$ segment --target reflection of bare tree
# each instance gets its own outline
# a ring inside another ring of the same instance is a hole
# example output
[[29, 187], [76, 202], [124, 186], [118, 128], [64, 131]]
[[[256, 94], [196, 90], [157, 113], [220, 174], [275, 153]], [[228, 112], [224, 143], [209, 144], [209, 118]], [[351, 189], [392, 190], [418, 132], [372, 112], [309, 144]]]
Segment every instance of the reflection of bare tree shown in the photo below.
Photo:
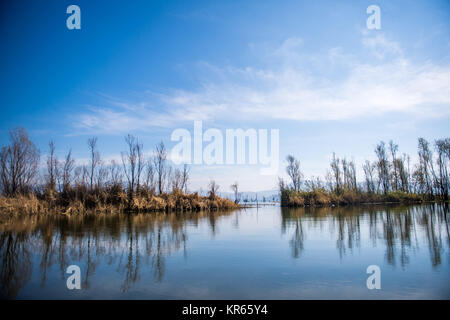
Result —
[[282, 208], [282, 232], [285, 233], [290, 226], [294, 226], [293, 236], [289, 242], [292, 250], [292, 256], [297, 259], [301, 254], [304, 248], [305, 233], [304, 230], [301, 217], [302, 213], [304, 213], [303, 208], [291, 209], [286, 208]]
[[294, 258], [298, 258], [304, 247], [303, 246], [304, 238], [304, 234], [301, 220], [297, 220], [295, 223], [295, 229], [294, 234], [290, 242], [290, 243], [292, 250], [292, 254]]
[[446, 201], [443, 206], [438, 207], [438, 210], [443, 212], [438, 215], [445, 221], [443, 223], [445, 224], [447, 240], [448, 245], [450, 248], [450, 232], [449, 227], [450, 221], [450, 217], [448, 213], [450, 212], [449, 205]]
[[338, 249], [340, 257], [341, 257], [346, 254], [345, 240], [345, 219], [342, 218], [341, 214], [339, 214], [335, 217], [337, 217], [338, 229], [338, 238], [336, 242], [336, 245]]
[[[92, 237], [91, 233], [87, 233], [87, 243], [86, 248], [87, 254], [86, 252], [85, 274], [83, 278], [84, 282], [83, 288], [88, 288], [89, 286], [89, 278], [91, 274], [95, 271], [96, 264], [92, 257], [92, 249], [93, 251], [92, 244]], [[94, 245], [94, 249], [99, 247], [95, 246]]]
[[378, 221], [380, 220], [378, 215], [379, 215], [378, 211], [374, 210], [371, 208], [370, 207], [368, 211], [369, 221], [369, 237], [372, 241], [373, 246], [377, 245], [376, 244], [376, 239], [379, 237], [378, 232]]
[[409, 263], [409, 259], [408, 250], [412, 245], [412, 241], [411, 236], [414, 226], [412, 222], [411, 210], [409, 208], [404, 211], [404, 214], [395, 215], [399, 226], [400, 232], [401, 256], [401, 265], [404, 266]]
[[65, 270], [69, 264], [78, 264], [83, 271], [82, 282], [83, 289], [89, 287], [89, 281], [100, 263], [117, 265], [117, 271], [123, 275], [122, 291], [128, 291], [139, 278], [143, 263], [151, 268], [155, 281], [162, 281], [165, 270], [165, 258], [173, 252], [183, 248], [186, 257], [187, 224], [197, 226], [200, 220], [207, 221], [212, 233], [216, 232], [215, 223], [220, 216], [230, 215], [230, 211], [212, 213], [208, 212], [164, 213], [130, 215], [124, 214], [102, 214], [70, 217], [64, 216], [16, 217], [9, 221], [0, 224], [1, 284], [1, 294], [11, 298], [15, 297], [21, 288], [31, 277], [32, 264], [37, 258], [40, 269], [41, 285], [44, 286], [50, 269], [57, 264], [62, 279], [66, 278]]
[[388, 263], [394, 265], [395, 263], [395, 243], [396, 235], [394, 227], [395, 226], [391, 213], [389, 209], [387, 209], [385, 213], [385, 217], [383, 221], [384, 238], [386, 242], [386, 258]]
[[28, 281], [31, 276], [31, 269], [29, 243], [29, 235], [25, 232], [20, 232], [16, 233], [12, 232], [4, 232], [0, 234], [0, 254], [2, 262], [0, 269], [0, 297], [11, 298], [15, 297], [23, 285]]
[[154, 272], [155, 278], [159, 281], [161, 281], [164, 274], [164, 257], [161, 253], [161, 226], [158, 226], [157, 239], [157, 244], [156, 255], [154, 259], [153, 260]]
[[336, 243], [340, 256], [341, 257], [346, 254], [347, 248], [351, 253], [354, 247], [360, 247], [360, 214], [355, 214], [351, 211], [349, 212], [343, 208], [335, 208], [333, 211], [333, 216], [334, 220], [337, 225], [338, 237]]
[[305, 235], [304, 223], [314, 223], [319, 229], [323, 229], [327, 226], [332, 228], [328, 231], [332, 234], [336, 233], [336, 245], [341, 258], [355, 247], [360, 246], [361, 238], [361, 221], [368, 221], [368, 233], [374, 247], [380, 239], [384, 244], [386, 261], [390, 264], [395, 265], [398, 259], [401, 266], [407, 265], [410, 259], [409, 255], [412, 250], [419, 248], [419, 237], [417, 233], [423, 229], [430, 254], [431, 265], [435, 267], [441, 264], [441, 257], [444, 243], [443, 238], [447, 239], [447, 245], [450, 246], [449, 231], [448, 204], [439, 205], [434, 204], [419, 206], [404, 206], [400, 205], [388, 206], [349, 207], [339, 208], [298, 208], [294, 209], [282, 208], [281, 213], [282, 219], [281, 226], [282, 234], [292, 230], [292, 237], [289, 243], [292, 248], [292, 254], [296, 259], [303, 249]]
[[54, 260], [54, 246], [55, 248], [53, 233], [53, 226], [49, 225], [44, 225], [44, 228], [41, 229], [42, 248], [41, 250], [42, 254], [41, 257], [40, 268], [42, 271], [41, 285], [43, 286], [47, 279], [47, 268], [53, 264]]
[[[435, 226], [439, 225], [436, 221], [439, 215], [433, 214], [436, 210], [435, 211], [433, 204], [428, 206], [424, 206], [424, 210], [420, 213], [419, 219], [420, 223], [425, 230], [426, 235], [428, 240], [428, 247], [430, 254], [433, 267], [441, 264], [441, 253], [443, 249], [442, 246], [441, 229]], [[439, 214], [440, 210], [437, 210]]]
[[137, 281], [139, 272], [138, 273], [139, 267], [140, 256], [139, 249], [139, 242], [137, 238], [137, 233], [133, 230], [132, 226], [131, 217], [127, 222], [127, 231], [126, 231], [128, 235], [127, 240], [128, 247], [127, 260], [125, 266], [125, 272], [126, 274], [124, 282], [122, 286], [122, 291], [126, 291], [130, 289], [131, 285]]
[[213, 236], [216, 234], [216, 217], [213, 211], [209, 216], [209, 222], [210, 226]]

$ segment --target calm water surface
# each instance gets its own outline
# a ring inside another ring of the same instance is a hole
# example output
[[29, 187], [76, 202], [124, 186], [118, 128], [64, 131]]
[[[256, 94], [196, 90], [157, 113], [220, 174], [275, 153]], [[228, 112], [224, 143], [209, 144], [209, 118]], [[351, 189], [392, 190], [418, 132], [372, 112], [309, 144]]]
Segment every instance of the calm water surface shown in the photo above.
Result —
[[[449, 209], [441, 205], [422, 205], [418, 206], [375, 206], [344, 208], [284, 209], [272, 206], [227, 212], [176, 214], [102, 215], [79, 217], [29, 217], [4, 219], [0, 223], [0, 297], [23, 299], [277, 299], [450, 299], [450, 264]], [[366, 286], [366, 267], [377, 264], [381, 269], [381, 290], [368, 290]], [[66, 268], [74, 264], [81, 267], [81, 290], [68, 290]]]

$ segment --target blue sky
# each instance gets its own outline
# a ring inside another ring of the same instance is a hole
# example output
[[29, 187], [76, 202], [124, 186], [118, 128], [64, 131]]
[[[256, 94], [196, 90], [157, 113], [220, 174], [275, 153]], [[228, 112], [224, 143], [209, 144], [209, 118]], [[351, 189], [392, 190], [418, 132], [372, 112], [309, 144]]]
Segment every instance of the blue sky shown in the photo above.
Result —
[[[86, 139], [98, 135], [100, 151], [104, 159], [117, 158], [125, 146], [123, 136], [128, 133], [138, 136], [148, 151], [161, 139], [171, 148], [170, 133], [177, 128], [193, 129], [193, 120], [203, 120], [204, 128], [280, 129], [280, 161], [290, 152], [300, 159], [306, 176], [324, 175], [332, 152], [355, 159], [359, 169], [364, 159], [374, 159], [373, 148], [378, 141], [392, 139], [400, 145], [400, 152], [416, 153], [417, 137], [422, 136], [430, 140], [449, 136], [450, 98], [450, 1], [115, 1], [114, 1], [12, 1], [0, 4], [0, 58], [1, 144], [6, 144], [8, 129], [18, 126], [25, 127], [44, 155], [49, 140], [54, 139], [60, 157], [71, 148], [81, 163], [87, 156]], [[261, 177], [256, 166], [192, 166], [191, 190], [203, 187], [214, 177], [225, 192], [233, 180], [238, 180], [244, 190], [265, 190], [275, 188], [278, 175]], [[366, 9], [371, 3], [381, 7], [381, 30], [368, 30]], [[75, 3], [81, 8], [81, 30], [68, 30], [66, 8]], [[281, 164], [279, 176], [284, 175]]]

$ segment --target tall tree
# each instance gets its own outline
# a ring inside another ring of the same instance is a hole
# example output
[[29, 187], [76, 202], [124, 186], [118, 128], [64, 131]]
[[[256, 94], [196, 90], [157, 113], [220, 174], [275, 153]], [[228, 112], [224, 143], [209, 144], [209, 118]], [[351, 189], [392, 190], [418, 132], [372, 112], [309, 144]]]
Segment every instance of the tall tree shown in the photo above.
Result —
[[72, 180], [72, 172], [74, 168], [75, 162], [71, 155], [71, 149], [67, 154], [63, 163], [62, 168], [62, 175], [61, 173], [62, 179], [62, 190], [63, 192], [67, 192], [70, 188], [70, 187]]
[[233, 183], [230, 187], [234, 194], [234, 201], [237, 205], [240, 201], [239, 187], [238, 182], [234, 182], [236, 183]]
[[56, 190], [56, 184], [57, 178], [59, 174], [59, 162], [56, 155], [55, 154], [55, 146], [53, 141], [49, 141], [49, 154], [47, 158], [47, 190], [51, 192], [55, 192]]
[[425, 188], [424, 192], [430, 195], [430, 197], [434, 197], [434, 193], [433, 182], [435, 176], [434, 169], [433, 161], [432, 157], [433, 157], [432, 151], [429, 147], [429, 142], [423, 138], [418, 138], [418, 143], [419, 169], [421, 170], [421, 174], [423, 186]]
[[332, 161], [331, 159], [330, 165], [333, 178], [334, 182], [334, 191], [337, 193], [341, 193], [342, 177], [340, 165], [340, 159], [336, 157], [336, 155], [333, 151]]
[[120, 164], [115, 160], [113, 159], [110, 164], [109, 167], [109, 174], [110, 184], [109, 182], [110, 187], [115, 188], [122, 187], [123, 179], [122, 173], [120, 168]]
[[209, 183], [208, 187], [209, 189], [209, 197], [210, 199], [214, 199], [217, 195], [218, 191], [220, 187], [216, 182], [215, 180], [211, 180]]
[[88, 139], [88, 145], [90, 153], [89, 174], [89, 179], [90, 183], [89, 184], [90, 190], [93, 190], [94, 183], [96, 171], [97, 166], [100, 164], [100, 155], [97, 149], [97, 137], [91, 137], [93, 138]]
[[392, 141], [394, 140], [390, 140], [389, 145], [389, 150], [391, 154], [392, 160], [392, 169], [393, 167], [392, 176], [393, 180], [391, 185], [393, 190], [399, 190], [398, 175], [397, 159], [396, 154], [398, 150], [398, 144], [396, 144]]
[[0, 180], [3, 193], [9, 196], [15, 195], [21, 193], [23, 194], [31, 191], [33, 186], [34, 178], [36, 177], [39, 160], [39, 151], [29, 137], [25, 129], [20, 127], [10, 131], [10, 144], [3, 147], [0, 153]]
[[385, 143], [382, 141], [376, 146], [375, 151], [378, 159], [377, 166], [379, 180], [379, 184], [381, 184], [384, 193], [386, 194], [389, 190], [389, 161], [388, 161], [386, 152]]
[[437, 153], [437, 160], [438, 170], [439, 174], [438, 183], [440, 194], [445, 201], [447, 201], [449, 197], [448, 198], [449, 190], [449, 169], [448, 169], [450, 162], [450, 138], [446, 138], [444, 139], [440, 139], [435, 141], [435, 145]]
[[374, 177], [375, 173], [376, 165], [371, 163], [370, 161], [366, 160], [364, 164], [363, 165], [363, 169], [365, 177], [366, 187], [367, 192], [371, 193], [375, 193], [375, 188]]
[[294, 156], [290, 155], [288, 155], [286, 159], [288, 163], [287, 168], [286, 166], [286, 171], [290, 178], [294, 189], [296, 191], [300, 191], [303, 175], [300, 169], [300, 161], [296, 159], [295, 158]]
[[162, 195], [164, 188], [165, 180], [168, 174], [167, 163], [167, 151], [163, 142], [162, 141], [156, 146], [155, 155], [153, 159], [154, 161], [154, 166], [156, 173], [157, 177], [157, 181], [158, 193]]
[[122, 162], [124, 170], [128, 183], [128, 190], [129, 204], [132, 200], [136, 189], [136, 185], [139, 179], [142, 163], [142, 158], [141, 149], [140, 145], [137, 140], [133, 135], [128, 134], [125, 139], [128, 149], [126, 152], [121, 153], [122, 158]]
[[189, 168], [187, 164], [184, 164], [183, 166], [182, 175], [182, 179], [181, 190], [187, 193], [188, 182], [190, 177], [190, 175], [189, 177], [190, 172]]

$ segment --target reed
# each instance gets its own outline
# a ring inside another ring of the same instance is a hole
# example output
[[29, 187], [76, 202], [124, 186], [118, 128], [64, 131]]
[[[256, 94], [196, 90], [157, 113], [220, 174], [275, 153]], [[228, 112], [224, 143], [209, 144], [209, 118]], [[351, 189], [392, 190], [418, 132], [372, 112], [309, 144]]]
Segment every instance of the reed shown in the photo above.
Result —
[[287, 188], [281, 190], [281, 206], [290, 207], [319, 206], [336, 206], [362, 204], [381, 203], [418, 203], [423, 202], [426, 200], [423, 196], [416, 194], [408, 193], [401, 191], [394, 191], [383, 194], [378, 194], [349, 190], [345, 190], [338, 194], [334, 192], [323, 189], [320, 189], [312, 191], [297, 191]]
[[208, 211], [240, 208], [240, 206], [232, 201], [217, 196], [211, 197], [202, 196], [197, 193], [192, 193], [186, 194], [179, 191], [175, 191], [171, 193], [164, 193], [160, 195], [150, 194], [142, 194], [133, 196], [131, 202], [124, 192], [115, 197], [112, 195], [91, 194], [83, 195], [83, 197], [72, 199], [64, 199], [63, 195], [57, 194], [50, 197], [39, 198], [33, 194], [10, 197], [0, 196], [0, 214], [6, 215], [21, 214], [63, 214], [104, 213], [135, 212], [160, 212], [179, 211], [183, 212], [207, 210]]

